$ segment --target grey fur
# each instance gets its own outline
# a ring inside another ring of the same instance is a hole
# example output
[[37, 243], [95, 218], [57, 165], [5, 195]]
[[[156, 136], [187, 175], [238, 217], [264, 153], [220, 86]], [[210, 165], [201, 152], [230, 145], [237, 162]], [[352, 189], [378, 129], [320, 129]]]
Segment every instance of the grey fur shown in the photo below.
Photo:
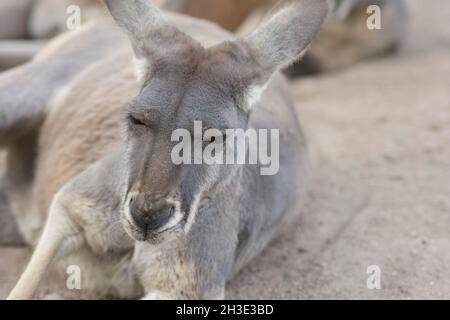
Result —
[[[128, 80], [130, 54], [124, 42], [113, 42], [116, 53], [107, 52], [103, 59], [80, 74], [64, 100], [57, 106], [50, 109], [40, 130], [40, 141], [33, 185], [40, 212], [50, 209], [45, 229], [29, 265], [10, 297], [14, 299], [32, 297], [52, 259], [57, 256], [77, 261], [83, 271], [85, 288], [98, 294], [126, 298], [170, 299], [186, 298], [190, 299], [223, 298], [226, 281], [261, 251], [289, 219], [298, 214], [307, 182], [308, 165], [306, 146], [295, 109], [286, 84], [277, 70], [304, 50], [320, 27], [319, 20], [327, 14], [326, 0], [299, 0], [295, 4], [304, 16], [316, 17], [305, 20], [288, 8], [278, 16], [282, 21], [273, 20], [263, 28], [273, 27], [290, 40], [271, 32], [274, 38], [263, 38], [274, 47], [262, 46], [259, 37], [238, 40], [210, 24], [181, 16], [171, 16], [170, 27], [162, 28], [159, 22], [138, 26], [134, 18], [159, 16], [153, 7], [142, 1], [112, 1], [107, 1], [115, 18], [128, 31], [135, 50], [149, 63], [140, 86]], [[280, 172], [273, 176], [260, 176], [260, 165], [173, 165], [169, 155], [174, 144], [169, 139], [174, 129], [183, 128], [191, 130], [195, 119], [217, 128], [280, 129]], [[141, 215], [154, 216], [159, 214], [160, 201], [179, 203], [183, 219], [172, 228], [161, 232], [137, 225], [127, 213], [131, 208], [131, 199]], [[249, 87], [267, 86], [259, 101], [245, 108]], [[291, 46], [282, 52], [282, 58], [271, 59], [267, 52]], [[293, 41], [298, 28], [304, 30], [297, 41]], [[121, 140], [121, 123], [125, 126], [126, 138]], [[139, 16], [130, 4], [139, 4]], [[7, 129], [15, 124], [8, 115]], [[82, 149], [79, 160], [72, 156]], [[112, 28], [104, 34], [117, 34]], [[0, 115], [14, 111], [6, 108]], [[111, 40], [104, 46], [112, 47]], [[89, 86], [97, 82], [98, 88]], [[141, 38], [147, 33], [151, 38]], [[284, 23], [285, 19], [294, 25]]]
[[274, 67], [285, 67], [295, 59], [299, 57], [302, 52], [312, 41], [316, 31], [323, 23], [327, 14], [328, 3], [326, 1], [306, 0], [301, 1], [289, 1], [285, 9], [281, 10], [273, 17], [256, 31], [248, 37], [247, 41], [261, 53], [266, 61], [271, 63]]

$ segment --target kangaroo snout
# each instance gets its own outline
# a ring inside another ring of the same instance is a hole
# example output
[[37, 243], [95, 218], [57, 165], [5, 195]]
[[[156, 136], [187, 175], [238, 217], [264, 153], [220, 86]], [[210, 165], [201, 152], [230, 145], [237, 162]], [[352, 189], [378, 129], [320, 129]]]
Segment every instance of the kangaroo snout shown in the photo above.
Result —
[[148, 232], [157, 232], [164, 228], [175, 215], [175, 206], [164, 199], [149, 202], [145, 200], [139, 200], [144, 197], [136, 196], [138, 197], [130, 198], [129, 205], [129, 209], [130, 215], [135, 226], [147, 233]]

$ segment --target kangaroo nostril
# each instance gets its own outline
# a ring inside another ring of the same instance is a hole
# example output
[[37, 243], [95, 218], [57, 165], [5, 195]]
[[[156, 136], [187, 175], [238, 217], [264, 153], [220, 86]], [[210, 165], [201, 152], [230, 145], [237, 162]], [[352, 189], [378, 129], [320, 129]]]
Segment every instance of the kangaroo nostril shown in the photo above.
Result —
[[168, 223], [175, 213], [175, 209], [174, 206], [168, 205], [162, 207], [157, 210], [143, 210], [138, 206], [136, 202], [130, 199], [129, 207], [131, 216], [134, 224], [139, 228], [148, 231], [156, 231], [162, 228]]
[[142, 229], [146, 229], [146, 225], [147, 225], [145, 217], [145, 214], [138, 208], [132, 198], [131, 200], [130, 198], [129, 207], [130, 214], [134, 224], [138, 227]]

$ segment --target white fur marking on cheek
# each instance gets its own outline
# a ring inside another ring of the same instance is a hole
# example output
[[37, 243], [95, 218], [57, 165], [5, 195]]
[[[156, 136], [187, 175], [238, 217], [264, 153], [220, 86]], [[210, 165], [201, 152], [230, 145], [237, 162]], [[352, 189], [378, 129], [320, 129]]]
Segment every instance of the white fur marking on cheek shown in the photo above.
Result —
[[143, 58], [139, 58], [135, 57], [134, 60], [134, 73], [138, 81], [140, 82], [144, 81], [145, 78], [147, 74], [149, 66], [147, 59]]
[[[175, 206], [175, 213], [174, 215], [164, 227], [165, 230], [170, 229], [174, 227], [179, 224], [182, 220], [183, 219], [183, 215], [181, 212], [181, 204], [180, 202], [170, 198], [166, 200], [168, 201], [167, 202]], [[160, 231], [160, 232], [164, 231], [164, 230]]]
[[196, 215], [198, 210], [198, 206], [200, 199], [200, 195], [197, 195], [194, 199], [191, 209], [189, 213], [188, 219], [187, 221], [184, 229], [185, 233], [188, 233], [195, 222]]

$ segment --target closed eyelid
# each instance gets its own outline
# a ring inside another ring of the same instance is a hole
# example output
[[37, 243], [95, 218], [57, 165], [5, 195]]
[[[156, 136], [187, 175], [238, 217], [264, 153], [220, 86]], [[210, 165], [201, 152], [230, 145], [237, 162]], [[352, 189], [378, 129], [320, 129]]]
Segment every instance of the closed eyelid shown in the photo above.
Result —
[[138, 120], [149, 126], [156, 125], [160, 122], [161, 118], [162, 115], [160, 111], [156, 108], [133, 107], [131, 111], [129, 112], [129, 116]]

